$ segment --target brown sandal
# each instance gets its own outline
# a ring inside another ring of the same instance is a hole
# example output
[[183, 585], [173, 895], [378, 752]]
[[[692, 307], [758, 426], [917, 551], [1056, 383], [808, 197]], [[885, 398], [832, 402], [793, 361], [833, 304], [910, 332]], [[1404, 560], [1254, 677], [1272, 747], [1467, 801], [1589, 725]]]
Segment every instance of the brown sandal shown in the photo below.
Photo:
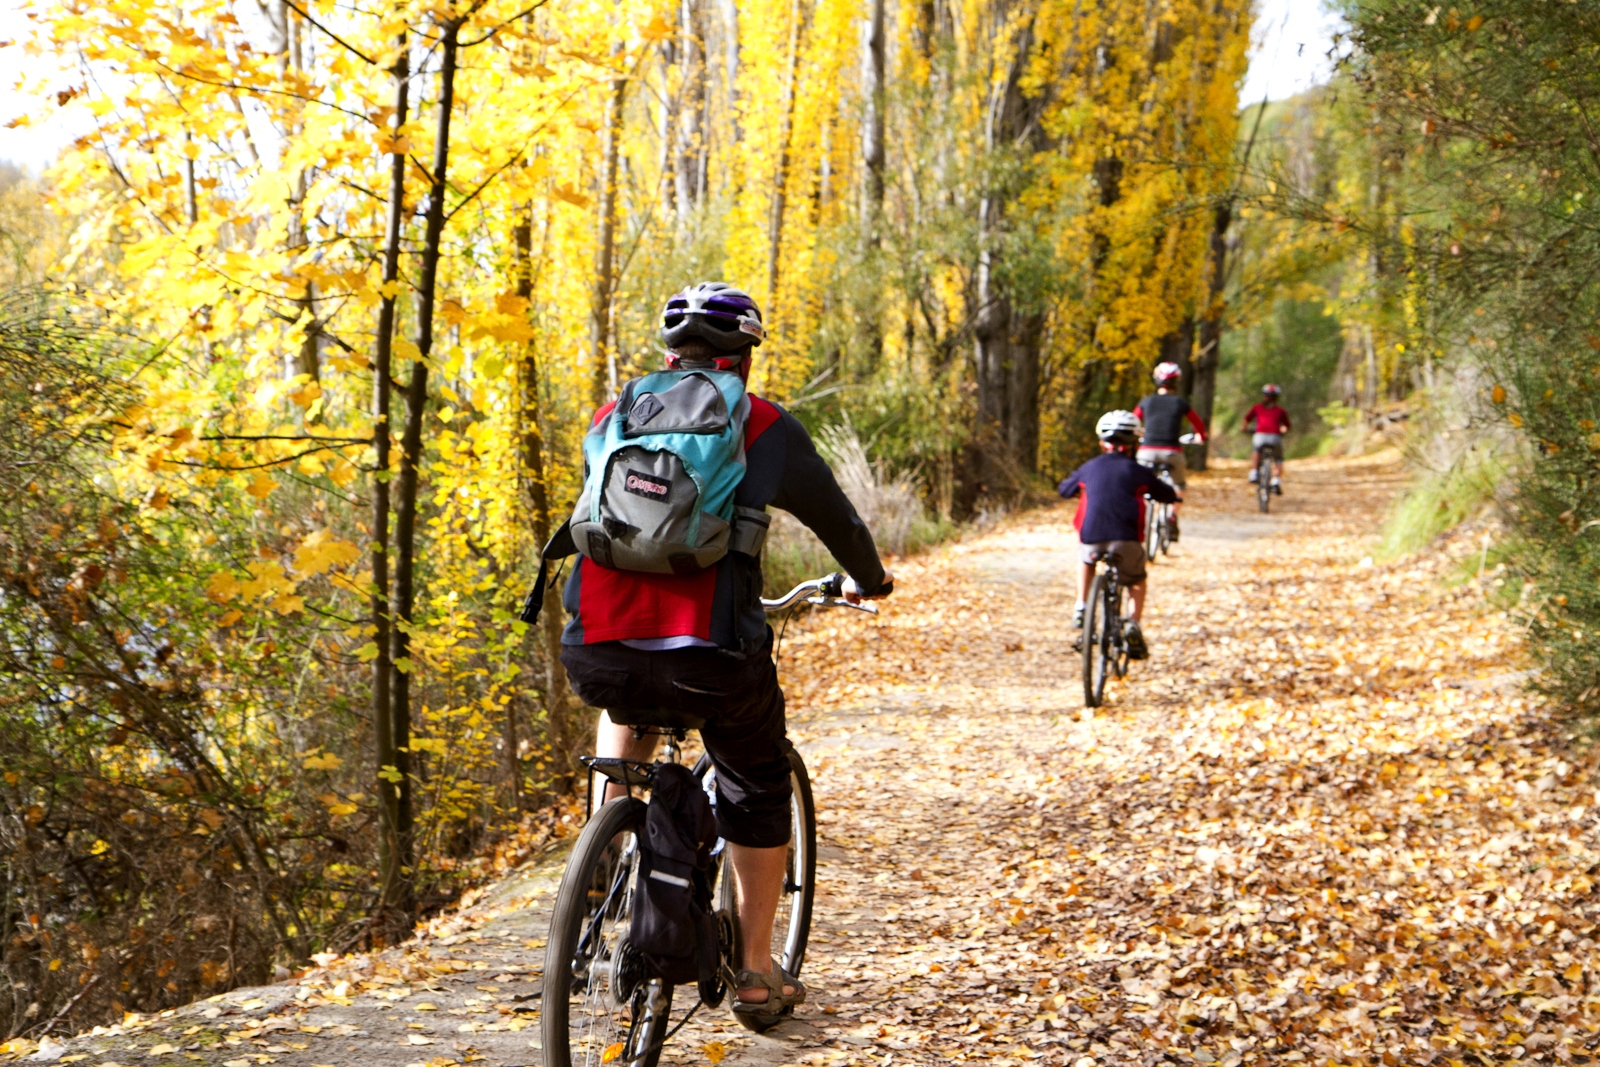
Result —
[[[762, 1032], [773, 1027], [791, 1015], [795, 1006], [806, 1001], [807, 989], [798, 978], [788, 973], [774, 961], [771, 970], [765, 974], [747, 968], [738, 972], [735, 981], [733, 1010], [738, 1021], [751, 1031]], [[737, 1000], [737, 990], [764, 987], [770, 992], [766, 1002], [754, 1003]], [[794, 989], [793, 994], [784, 994], [786, 984]]]

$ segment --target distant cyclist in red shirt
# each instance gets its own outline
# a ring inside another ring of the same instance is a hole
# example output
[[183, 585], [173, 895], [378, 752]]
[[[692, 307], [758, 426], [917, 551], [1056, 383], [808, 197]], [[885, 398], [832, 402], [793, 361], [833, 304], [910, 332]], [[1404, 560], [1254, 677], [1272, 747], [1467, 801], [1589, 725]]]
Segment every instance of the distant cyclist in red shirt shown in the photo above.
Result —
[[[1153, 377], [1158, 387], [1157, 392], [1142, 399], [1132, 412], [1143, 422], [1143, 435], [1136, 456], [1138, 463], [1152, 467], [1159, 462], [1170, 467], [1172, 481], [1181, 490], [1186, 488], [1186, 461], [1181, 439], [1186, 421], [1201, 442], [1208, 439], [1205, 424], [1186, 399], [1175, 392], [1182, 379], [1182, 370], [1175, 362], [1161, 362], [1154, 368]], [[1179, 535], [1177, 519], [1182, 505], [1174, 503], [1170, 537], [1177, 542]]]
[[1262, 387], [1263, 400], [1252, 407], [1246, 415], [1244, 422], [1246, 429], [1253, 431], [1253, 452], [1249, 480], [1252, 484], [1256, 482], [1261, 448], [1270, 445], [1275, 448], [1275, 459], [1273, 464], [1272, 493], [1282, 495], [1281, 481], [1283, 472], [1283, 434], [1291, 429], [1289, 414], [1277, 403], [1282, 391], [1278, 385], [1270, 383]]

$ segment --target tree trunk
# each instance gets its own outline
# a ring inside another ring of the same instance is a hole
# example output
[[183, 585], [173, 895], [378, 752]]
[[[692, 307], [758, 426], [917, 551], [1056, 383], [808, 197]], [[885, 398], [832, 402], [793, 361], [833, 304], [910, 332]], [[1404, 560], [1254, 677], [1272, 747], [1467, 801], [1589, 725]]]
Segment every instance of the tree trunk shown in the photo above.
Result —
[[[1211, 433], [1215, 402], [1216, 375], [1220, 360], [1220, 348], [1227, 276], [1227, 234], [1232, 222], [1233, 201], [1231, 196], [1214, 209], [1208, 256], [1208, 291], [1205, 312], [1199, 325], [1197, 354], [1194, 364], [1194, 381], [1190, 403]], [[1209, 456], [1209, 442], [1200, 445], [1195, 453], [1194, 470], [1206, 470]]]
[[802, 8], [799, 0], [792, 0], [787, 64], [785, 78], [783, 116], [779, 134], [779, 151], [769, 218], [768, 235], [769, 241], [767, 271], [767, 320], [769, 325], [778, 319], [778, 289], [780, 278], [782, 229], [786, 208], [786, 197], [795, 104], [797, 96], [796, 83], [798, 60], [802, 37]]
[[[1209, 271], [1207, 301], [1199, 329], [1199, 350], [1195, 359], [1191, 403], [1211, 434], [1214, 409], [1216, 372], [1219, 366], [1227, 281], [1229, 273], [1227, 235], [1233, 220], [1233, 208], [1255, 143], [1268, 101], [1264, 98], [1259, 108], [1240, 161], [1238, 174], [1230, 191], [1214, 210], [1208, 254]], [[1209, 442], [1199, 445], [1194, 470], [1206, 470], [1209, 454]]]
[[[392, 729], [390, 679], [391, 675], [388, 541], [389, 537], [390, 397], [392, 351], [397, 303], [392, 286], [397, 283], [404, 214], [405, 179], [407, 156], [397, 150], [390, 155], [390, 180], [383, 255], [383, 294], [379, 305], [373, 366], [375, 475], [372, 484], [371, 611], [376, 656], [373, 661], [372, 710], [380, 817], [380, 880], [377, 921], [384, 926], [388, 911], [402, 894], [405, 862], [400, 833], [402, 793], [395, 779], [401, 758]], [[408, 43], [402, 36], [393, 75], [395, 86], [394, 136], [407, 120], [409, 76]]]
[[[401, 458], [396, 505], [396, 561], [394, 591], [395, 621], [391, 636], [392, 660], [392, 729], [397, 749], [400, 797], [399, 839], [407, 872], [413, 865], [410, 759], [410, 679], [415, 667], [409, 656], [415, 604], [415, 536], [422, 429], [427, 407], [427, 361], [431, 355], [438, 269], [441, 257], [454, 85], [457, 61], [459, 24], [451, 22], [444, 25], [436, 135], [417, 296], [417, 345], [420, 355], [413, 363], [406, 391], [406, 421], [401, 443]], [[414, 888], [408, 873], [403, 895], [396, 903], [394, 930], [398, 934], [409, 930], [414, 921]]]
[[[537, 548], [542, 550], [555, 525], [543, 452], [542, 401], [536, 353], [531, 342], [524, 346], [518, 368], [522, 431], [520, 441], [522, 494]], [[568, 786], [575, 775], [572, 764], [579, 732], [571, 706], [565, 671], [560, 661], [562, 621], [558, 607], [547, 600], [545, 609], [540, 616], [540, 635], [528, 634], [529, 643], [540, 642], [545, 671], [545, 700], [548, 735], [562, 787]], [[532, 300], [532, 218], [527, 218], [515, 229], [514, 238], [518, 264], [517, 295]]]
[[676, 206], [680, 231], [686, 233], [692, 213], [698, 203], [700, 188], [699, 166], [703, 135], [701, 128], [706, 91], [706, 57], [696, 0], [679, 0], [679, 24], [678, 56], [680, 67], [680, 86], [675, 149], [673, 160]]
[[615, 354], [611, 344], [612, 307], [615, 283], [614, 273], [617, 177], [626, 79], [619, 77], [611, 82], [611, 95], [605, 123], [600, 195], [598, 199], [599, 223], [594, 285], [591, 297], [590, 321], [591, 401], [596, 409], [617, 390]]
[[867, 59], [863, 90], [866, 103], [866, 111], [862, 134], [862, 152], [866, 175], [866, 201], [863, 223], [867, 238], [874, 249], [880, 244], [880, 221], [885, 197], [886, 139], [886, 31], [885, 0], [871, 0], [868, 24]]

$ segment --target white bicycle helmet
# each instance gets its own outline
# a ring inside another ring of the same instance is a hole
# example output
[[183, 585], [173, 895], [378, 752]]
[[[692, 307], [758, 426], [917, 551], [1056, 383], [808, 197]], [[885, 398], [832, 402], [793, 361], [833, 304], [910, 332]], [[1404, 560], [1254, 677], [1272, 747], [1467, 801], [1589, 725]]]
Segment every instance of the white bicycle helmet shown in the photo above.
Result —
[[1159, 385], [1163, 385], [1174, 379], [1182, 379], [1182, 369], [1174, 362], [1167, 361], [1158, 363], [1153, 370], [1153, 379]]
[[1142, 436], [1143, 428], [1140, 419], [1129, 410], [1113, 410], [1102, 415], [1096, 425], [1096, 434], [1099, 439], [1117, 445], [1137, 445]]

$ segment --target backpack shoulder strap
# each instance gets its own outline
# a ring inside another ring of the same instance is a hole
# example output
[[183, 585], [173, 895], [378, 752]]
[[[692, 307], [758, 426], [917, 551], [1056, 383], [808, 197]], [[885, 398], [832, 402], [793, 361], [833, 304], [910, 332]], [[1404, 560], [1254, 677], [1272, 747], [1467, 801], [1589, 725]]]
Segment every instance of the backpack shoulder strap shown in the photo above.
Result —
[[540, 569], [534, 585], [526, 597], [518, 619], [532, 626], [537, 622], [541, 612], [545, 593], [551, 582], [549, 574], [550, 561], [564, 559], [578, 552], [571, 531], [570, 516], [551, 537], [541, 552]]

